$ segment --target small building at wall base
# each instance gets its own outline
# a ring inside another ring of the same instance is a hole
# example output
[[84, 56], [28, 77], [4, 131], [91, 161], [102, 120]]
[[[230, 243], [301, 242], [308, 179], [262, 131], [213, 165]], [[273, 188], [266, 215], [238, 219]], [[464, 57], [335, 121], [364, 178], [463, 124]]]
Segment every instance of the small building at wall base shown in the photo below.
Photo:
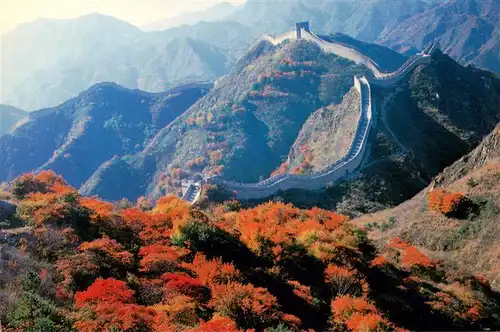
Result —
[[299, 41], [302, 37], [302, 29], [308, 32], [310, 32], [310, 27], [309, 22], [305, 21], [307, 22], [300, 22], [296, 23], [296, 28], [297, 38]]

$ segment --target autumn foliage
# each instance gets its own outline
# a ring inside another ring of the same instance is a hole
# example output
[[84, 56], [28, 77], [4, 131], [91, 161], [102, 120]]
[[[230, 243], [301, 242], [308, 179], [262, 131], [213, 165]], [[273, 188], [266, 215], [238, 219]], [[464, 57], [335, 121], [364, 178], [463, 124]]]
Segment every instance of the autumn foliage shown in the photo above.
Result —
[[[219, 205], [213, 204], [203, 211], [192, 207], [175, 196], [165, 196], [153, 203], [143, 198], [136, 204], [113, 204], [94, 197], [82, 197], [53, 172], [43, 172], [37, 175], [28, 174], [15, 181], [13, 188], [19, 198], [18, 213], [30, 227], [30, 236], [19, 241], [19, 249], [24, 257], [33, 257], [48, 264], [37, 272], [46, 284], [42, 295], [50, 298], [68, 318], [67, 330], [89, 331], [223, 331], [230, 332], [276, 328], [288, 331], [308, 330], [377, 331], [395, 330], [398, 326], [389, 320], [386, 291], [377, 284], [378, 280], [385, 286], [384, 275], [389, 272], [391, 286], [395, 275], [401, 276], [399, 289], [419, 291], [425, 283], [435, 282], [441, 263], [423, 254], [420, 250], [398, 238], [393, 239], [380, 253], [366, 254], [367, 240], [343, 215], [317, 208], [306, 210], [278, 202], [270, 202], [244, 209], [239, 202], [231, 201]], [[450, 318], [450, 327], [460, 324], [483, 322], [487, 306], [474, 292], [490, 290], [488, 282], [480, 278], [470, 278], [448, 285], [440, 274], [439, 291], [422, 294], [426, 299], [421, 304]], [[414, 329], [424, 326], [400, 318], [397, 324]], [[7, 265], [12, 270], [19, 270], [23, 264], [11, 260]], [[397, 297], [394, 302], [398, 306], [406, 297]], [[0, 315], [3, 325], [9, 323]], [[29, 320], [25, 326], [35, 326]]]
[[444, 190], [440, 189], [434, 189], [427, 194], [428, 206], [430, 210], [443, 214], [450, 217], [463, 215], [470, 204], [470, 202], [463, 194], [454, 192], [448, 192]]

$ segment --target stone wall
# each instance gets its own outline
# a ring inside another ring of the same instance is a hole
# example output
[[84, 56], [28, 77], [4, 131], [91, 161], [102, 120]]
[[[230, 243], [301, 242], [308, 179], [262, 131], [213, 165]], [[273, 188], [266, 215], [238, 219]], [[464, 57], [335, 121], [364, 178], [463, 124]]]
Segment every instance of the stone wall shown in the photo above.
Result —
[[[366, 154], [368, 138], [372, 127], [373, 109], [372, 103], [371, 84], [383, 87], [388, 87], [400, 81], [415, 68], [422, 64], [430, 63], [432, 52], [419, 54], [411, 58], [396, 71], [390, 73], [382, 72], [375, 62], [363, 54], [347, 45], [325, 41], [311, 32], [306, 22], [297, 24], [295, 33], [291, 32], [277, 38], [264, 35], [264, 39], [276, 45], [287, 39], [302, 38], [316, 43], [323, 51], [335, 54], [367, 67], [373, 73], [373, 77], [368, 78], [364, 77], [360, 78], [354, 77], [354, 87], [359, 91], [361, 98], [360, 117], [354, 138], [349, 150], [344, 156], [322, 170], [305, 175], [283, 174], [276, 175], [258, 183], [241, 183], [225, 180], [220, 177], [214, 177], [206, 179], [206, 183], [221, 185], [226, 189], [234, 191], [237, 199], [262, 199], [273, 195], [281, 191], [292, 189], [319, 190], [354, 172], [359, 168]], [[190, 185], [184, 197], [192, 195], [195, 185]], [[199, 197], [200, 191], [195, 196]]]
[[206, 180], [210, 183], [221, 185], [227, 189], [234, 191], [237, 199], [259, 199], [271, 196], [280, 191], [291, 189], [320, 190], [328, 184], [336, 181], [354, 172], [360, 166], [365, 154], [367, 144], [367, 140], [371, 129], [372, 113], [371, 88], [368, 81], [365, 77], [359, 79], [355, 76], [354, 83], [355, 87], [360, 90], [361, 101], [360, 111], [361, 115], [351, 147], [346, 155], [324, 169], [313, 173], [304, 175], [282, 174], [275, 176], [255, 184], [246, 184], [223, 180], [220, 176]]

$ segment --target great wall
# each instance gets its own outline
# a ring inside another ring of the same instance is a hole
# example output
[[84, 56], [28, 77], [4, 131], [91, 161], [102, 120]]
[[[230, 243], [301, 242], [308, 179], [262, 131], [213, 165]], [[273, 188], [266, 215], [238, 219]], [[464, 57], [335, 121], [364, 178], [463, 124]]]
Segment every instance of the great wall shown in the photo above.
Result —
[[277, 38], [266, 35], [261, 37], [259, 41], [267, 41], [277, 46], [286, 40], [307, 40], [316, 44], [325, 52], [334, 54], [365, 66], [372, 72], [373, 77], [354, 77], [354, 87], [358, 90], [361, 100], [360, 115], [355, 135], [348, 151], [345, 155], [323, 169], [312, 173], [300, 175], [290, 174], [280, 174], [269, 178], [257, 183], [242, 183], [225, 180], [219, 176], [207, 178], [200, 176], [196, 179], [183, 181], [183, 199], [193, 204], [200, 198], [203, 184], [213, 184], [222, 186], [226, 189], [234, 192], [235, 198], [244, 200], [261, 199], [272, 196], [280, 191], [292, 189], [319, 190], [336, 181], [349, 175], [358, 170], [366, 154], [368, 137], [373, 126], [373, 104], [371, 90], [371, 85], [383, 87], [390, 87], [402, 79], [415, 68], [422, 64], [430, 63], [432, 53], [435, 49], [435, 45], [409, 59], [397, 70], [393, 72], [385, 72], [371, 59], [357, 50], [347, 45], [336, 42], [328, 41], [312, 33], [307, 22], [303, 22], [296, 25], [296, 29]]

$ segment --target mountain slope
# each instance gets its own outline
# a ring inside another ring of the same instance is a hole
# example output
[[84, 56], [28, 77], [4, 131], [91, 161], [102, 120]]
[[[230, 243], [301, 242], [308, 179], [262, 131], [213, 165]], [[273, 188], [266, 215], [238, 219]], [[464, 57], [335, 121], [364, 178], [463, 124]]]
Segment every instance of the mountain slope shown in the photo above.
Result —
[[[129, 158], [103, 165], [84, 188], [84, 194], [96, 194], [109, 199], [115, 199], [126, 190], [134, 194], [131, 199], [143, 194], [145, 188], [153, 196], [165, 191], [177, 191], [179, 179], [203, 171], [209, 174], [224, 174], [225, 178], [251, 182], [266, 177], [280, 164], [285, 161], [291, 147], [305, 122], [312, 113], [323, 106], [340, 103], [344, 94], [353, 86], [353, 74], [366, 75], [366, 69], [342, 58], [321, 52], [317, 45], [305, 41], [284, 43], [277, 47], [264, 40], [255, 46], [238, 64], [231, 74], [218, 81], [214, 89], [187, 112], [159, 132], [143, 151]], [[133, 178], [126, 181], [128, 189], [116, 190], [110, 186], [117, 177], [118, 171]]]
[[0, 105], [0, 135], [9, 130], [12, 126], [25, 117], [28, 116], [28, 113], [14, 107], [6, 105]]
[[477, 146], [491, 131], [500, 120], [498, 109], [500, 101], [500, 79], [491, 73], [470, 67], [462, 67], [449, 57], [438, 52], [433, 55], [431, 63], [417, 68], [414, 72], [392, 89], [373, 89], [373, 97], [375, 101], [377, 121], [369, 140], [371, 147], [369, 158], [365, 160], [364, 168], [357, 174], [327, 190], [326, 193], [316, 193], [291, 191], [282, 195], [283, 199], [304, 206], [320, 206], [326, 208], [335, 208], [344, 213], [356, 216], [377, 211], [397, 205], [412, 197], [428, 185], [437, 174]]
[[156, 21], [140, 26], [143, 31], [159, 31], [184, 25], [193, 25], [202, 22], [210, 22], [223, 20], [239, 9], [239, 6], [231, 3], [219, 3], [205, 10], [193, 12], [187, 12], [177, 16], [170, 18]]
[[287, 161], [288, 169], [295, 173], [319, 170], [331, 164], [346, 154], [353, 140], [360, 114], [360, 95], [353, 87], [343, 98], [342, 102], [337, 105], [329, 105], [314, 112], [309, 118], [302, 128], [290, 151]]
[[465, 64], [473, 63], [477, 66], [500, 72], [500, 2], [493, 0], [448, 0], [435, 6], [428, 10], [409, 18], [392, 29], [387, 31], [378, 38], [378, 42], [396, 49], [403, 50], [413, 47], [421, 48], [433, 40], [439, 41], [440, 46], [443, 51], [458, 61]]
[[[500, 286], [500, 273], [495, 262], [498, 258], [498, 237], [500, 233], [500, 182], [500, 127], [497, 127], [478, 147], [446, 169], [435, 178], [432, 185], [407, 202], [391, 210], [384, 211], [369, 217], [365, 216], [354, 222], [361, 224], [365, 224], [373, 222], [380, 224], [391, 218], [396, 221], [391, 226], [382, 232], [373, 226], [372, 237], [379, 239], [381, 243], [394, 236], [398, 236], [411, 243], [427, 249], [434, 255], [450, 259], [452, 264], [463, 270], [485, 275], [497, 290]], [[445, 190], [449, 192], [459, 192], [470, 199], [471, 209], [467, 218], [460, 218], [444, 215], [429, 208], [428, 203], [430, 191]]]
[[[40, 20], [22, 25], [2, 37], [3, 49], [1, 60], [3, 71], [3, 102], [29, 110], [55, 106], [77, 95], [94, 84], [102, 82], [113, 82], [128, 88], [137, 88], [151, 92], [161, 92], [180, 84], [195, 80], [202, 81], [211, 81], [224, 74], [246, 46], [241, 44], [241, 39], [249, 43], [254, 37], [250, 29], [240, 24], [233, 22], [219, 23], [205, 22], [194, 26], [177, 28], [161, 32], [146, 33], [133, 26], [108, 16], [93, 14], [70, 20]], [[36, 54], [36, 56], [20, 56], [26, 54]]]
[[209, 86], [185, 86], [160, 94], [153, 94], [129, 90], [112, 83], [101, 83], [83, 92], [77, 97], [66, 102], [58, 107], [32, 112], [26, 122], [16, 128], [13, 132], [0, 137], [0, 153], [2, 154], [0, 180], [8, 180], [24, 172], [41, 168], [49, 168], [65, 176], [69, 182], [78, 187], [87, 179], [101, 163], [115, 156], [139, 151], [150, 137], [181, 114], [205, 93]]

